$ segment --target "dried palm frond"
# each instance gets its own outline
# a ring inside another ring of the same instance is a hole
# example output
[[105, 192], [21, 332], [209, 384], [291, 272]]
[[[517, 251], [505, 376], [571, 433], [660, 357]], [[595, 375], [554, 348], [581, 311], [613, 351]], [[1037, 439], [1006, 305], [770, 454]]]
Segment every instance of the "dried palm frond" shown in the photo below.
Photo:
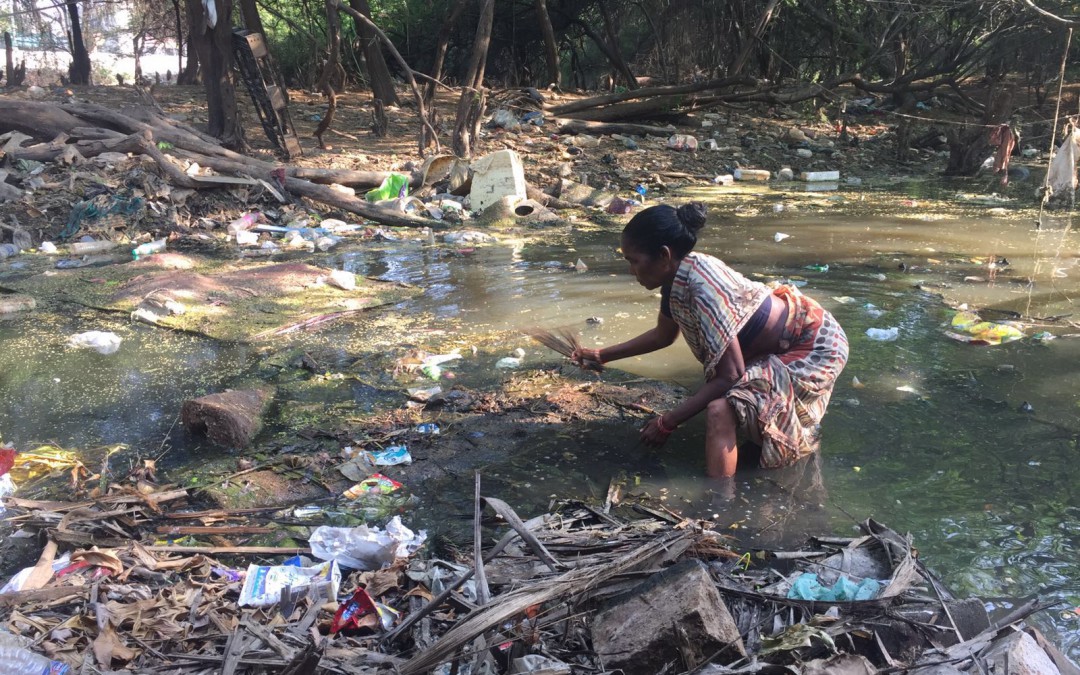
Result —
[[[538, 328], [533, 328], [522, 331], [541, 344], [569, 358], [573, 358], [573, 354], [582, 348], [576, 334], [565, 328], [558, 329], [554, 332]], [[583, 368], [599, 372], [603, 372], [603, 365], [595, 361], [583, 360], [581, 364]]]

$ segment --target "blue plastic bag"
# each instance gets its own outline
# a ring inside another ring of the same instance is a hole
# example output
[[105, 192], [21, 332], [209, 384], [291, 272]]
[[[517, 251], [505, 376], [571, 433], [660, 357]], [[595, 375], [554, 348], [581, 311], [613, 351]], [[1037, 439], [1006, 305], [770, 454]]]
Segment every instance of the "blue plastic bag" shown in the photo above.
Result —
[[804, 573], [796, 578], [787, 596], [792, 599], [834, 602], [847, 602], [874, 599], [881, 592], [881, 584], [873, 579], [865, 579], [857, 584], [850, 580], [845, 576], [840, 576], [836, 583], [831, 587], [821, 584], [816, 574]]

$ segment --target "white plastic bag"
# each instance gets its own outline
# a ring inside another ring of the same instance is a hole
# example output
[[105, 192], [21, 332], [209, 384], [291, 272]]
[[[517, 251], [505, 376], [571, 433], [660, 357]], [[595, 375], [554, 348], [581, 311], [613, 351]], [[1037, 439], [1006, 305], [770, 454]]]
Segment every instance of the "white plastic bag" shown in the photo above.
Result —
[[1077, 163], [1080, 158], [1080, 129], [1076, 129], [1061, 145], [1055, 153], [1049, 168], [1048, 182], [1052, 190], [1052, 194], [1056, 196], [1071, 194], [1077, 187], [1077, 179], [1076, 175]]
[[310, 535], [309, 542], [313, 555], [322, 560], [333, 560], [345, 567], [358, 570], [375, 570], [392, 564], [395, 559], [407, 557], [419, 549], [426, 539], [426, 531], [422, 530], [415, 534], [402, 524], [399, 516], [395, 516], [386, 526], [385, 531], [377, 527], [362, 526], [351, 528], [320, 526]]
[[895, 341], [898, 337], [898, 327], [891, 327], [886, 329], [874, 328], [867, 329], [866, 334], [870, 339], [878, 341]]
[[93, 349], [104, 355], [110, 355], [116, 353], [119, 349], [121, 342], [121, 338], [114, 333], [110, 332], [96, 331], [90, 331], [71, 336], [68, 341], [69, 346], [77, 348], [88, 348]]

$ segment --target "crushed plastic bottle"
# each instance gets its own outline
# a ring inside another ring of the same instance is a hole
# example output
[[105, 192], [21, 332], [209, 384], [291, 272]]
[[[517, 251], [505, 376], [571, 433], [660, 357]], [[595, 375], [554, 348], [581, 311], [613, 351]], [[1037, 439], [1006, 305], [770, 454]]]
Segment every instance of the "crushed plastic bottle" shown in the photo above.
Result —
[[6, 631], [0, 631], [0, 672], [24, 675], [67, 675], [71, 672], [70, 667], [61, 662], [53, 661], [26, 648], [19, 637]]
[[418, 433], [428, 435], [439, 435], [441, 432], [440, 428], [437, 424], [431, 423], [425, 423], [417, 426], [415, 430]]

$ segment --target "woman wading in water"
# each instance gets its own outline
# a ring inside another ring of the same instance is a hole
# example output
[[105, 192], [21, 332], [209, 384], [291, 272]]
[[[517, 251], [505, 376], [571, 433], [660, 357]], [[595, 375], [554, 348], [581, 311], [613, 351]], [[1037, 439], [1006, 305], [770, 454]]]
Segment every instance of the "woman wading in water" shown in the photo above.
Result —
[[[707, 418], [706, 471], [711, 478], [732, 477], [737, 467], [777, 468], [789, 465], [818, 450], [821, 422], [837, 379], [848, 358], [848, 343], [845, 333], [830, 313], [791, 286], [772, 288], [744, 277], [717, 258], [693, 251], [706, 218], [705, 206], [695, 201], [675, 209], [667, 205], [653, 206], [638, 213], [622, 231], [622, 252], [639, 284], [650, 290], [661, 289], [662, 298], [656, 327], [626, 342], [600, 349], [579, 349], [573, 356], [580, 365], [592, 360], [601, 364], [658, 350], [671, 345], [681, 332], [694, 355], [704, 366], [706, 384], [679, 405], [649, 421], [641, 431], [642, 440], [652, 447], [662, 446], [677, 427], [705, 409]], [[742, 430], [761, 450], [739, 456], [737, 430]]]

